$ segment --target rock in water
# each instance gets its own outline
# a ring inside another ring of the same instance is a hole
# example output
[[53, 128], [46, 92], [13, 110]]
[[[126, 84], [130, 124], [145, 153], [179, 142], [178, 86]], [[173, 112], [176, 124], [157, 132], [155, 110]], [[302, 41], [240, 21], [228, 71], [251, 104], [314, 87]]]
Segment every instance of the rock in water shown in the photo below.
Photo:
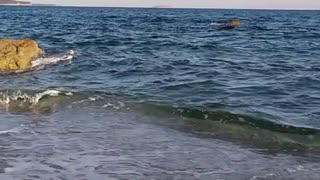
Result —
[[228, 30], [233, 29], [239, 26], [240, 26], [241, 23], [239, 19], [232, 19], [234, 20], [226, 21], [220, 21], [212, 22], [210, 25], [214, 27], [216, 27], [220, 30]]
[[239, 19], [233, 19], [235, 20], [231, 20], [229, 23], [229, 25], [236, 27], [240, 25], [241, 23]]
[[13, 70], [21, 70], [29, 68], [31, 64], [32, 60], [36, 59], [43, 51], [39, 48], [37, 43], [35, 41], [28, 39], [18, 40], [0, 39], [0, 71]]

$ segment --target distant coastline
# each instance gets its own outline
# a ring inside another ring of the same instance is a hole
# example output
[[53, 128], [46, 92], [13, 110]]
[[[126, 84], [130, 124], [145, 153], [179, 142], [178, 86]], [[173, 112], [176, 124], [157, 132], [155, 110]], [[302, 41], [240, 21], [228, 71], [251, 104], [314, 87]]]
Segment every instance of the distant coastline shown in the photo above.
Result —
[[32, 4], [32, 6], [57, 6], [59, 5], [53, 4]]
[[30, 2], [24, 1], [8, 0], [0, 0], [0, 6], [57, 6], [54, 4], [33, 4]]
[[[213, 7], [179, 7], [167, 5], [159, 5], [150, 7], [142, 6], [134, 6], [130, 7], [126, 6], [87, 6], [75, 5], [45, 4], [34, 4], [30, 2], [23, 1], [7, 0], [0, 0], [0, 6], [34, 6], [55, 7], [62, 7], [69, 8], [67, 7], [82, 8], [120, 8], [131, 9], [129, 8], [136, 9], [162, 9], [160, 8], [167, 9], [186, 9], [207, 10], [242, 10], [257, 11], [255, 10], [262, 11], [320, 11], [320, 9], [307, 9], [281, 8], [235, 8], [229, 7], [231, 8]], [[7, 3], [7, 2], [11, 2], [12, 3]]]
[[0, 0], [0, 5], [9, 5], [7, 6], [14, 5], [27, 5], [31, 6], [33, 4], [31, 2], [23, 1], [8, 0]]
[[151, 7], [154, 8], [165, 8], [163, 9], [170, 8], [175, 8], [173, 6], [167, 5], [158, 5], [156, 6]]

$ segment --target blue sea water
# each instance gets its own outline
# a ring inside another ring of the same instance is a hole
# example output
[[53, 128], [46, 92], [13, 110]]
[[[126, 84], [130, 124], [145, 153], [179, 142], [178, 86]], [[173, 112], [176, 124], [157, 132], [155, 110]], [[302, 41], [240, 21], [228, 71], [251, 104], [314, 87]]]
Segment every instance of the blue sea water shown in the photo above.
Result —
[[[2, 179], [172, 179], [319, 179], [320, 161], [320, 11], [228, 10], [101, 8], [49, 7], [0, 7], [0, 38], [30, 38], [36, 40], [50, 58], [73, 50], [76, 54], [72, 60], [50, 64], [25, 72], [3, 72], [0, 76], [0, 170]], [[209, 25], [215, 21], [235, 19], [241, 19], [241, 25], [234, 29], [225, 30]]]

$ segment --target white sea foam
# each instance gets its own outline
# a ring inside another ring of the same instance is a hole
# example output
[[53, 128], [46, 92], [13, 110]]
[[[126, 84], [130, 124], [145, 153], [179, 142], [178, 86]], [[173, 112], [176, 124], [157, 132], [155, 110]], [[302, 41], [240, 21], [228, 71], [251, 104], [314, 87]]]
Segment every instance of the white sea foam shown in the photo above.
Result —
[[69, 52], [63, 55], [57, 56], [47, 57], [39, 58], [33, 61], [32, 62], [31, 68], [32, 66], [32, 68], [43, 67], [46, 65], [53, 64], [55, 64], [61, 61], [65, 61], [72, 60], [75, 54], [76, 53], [72, 50], [69, 51]]
[[104, 108], [112, 106], [113, 106], [115, 105], [109, 102], [108, 103], [103, 105], [102, 107]]
[[4, 172], [7, 173], [13, 173], [16, 169], [12, 167], [6, 167], [8, 168], [4, 168]]
[[76, 53], [72, 50], [70, 50], [70, 51], [66, 53], [61, 55], [57, 55], [45, 57], [38, 58], [32, 61], [31, 63], [31, 67], [27, 69], [20, 70], [6, 71], [0, 71], [0, 74], [19, 73], [22, 73], [27, 72], [31, 70], [40, 70], [44, 68], [45, 66], [53, 64], [56, 64], [63, 61], [69, 61], [73, 59]]
[[0, 135], [4, 134], [19, 133], [21, 130], [21, 126], [17, 127], [7, 130], [4, 130], [0, 131]]
[[60, 93], [60, 91], [54, 90], [47, 90], [41, 93], [37, 93], [33, 98], [32, 96], [32, 100], [31, 103], [35, 104], [39, 102], [39, 100], [45, 96], [58, 96]]
[[68, 92], [63, 92], [56, 90], [46, 90], [42, 92], [38, 93], [36, 93], [33, 95], [31, 95], [27, 93], [20, 90], [16, 90], [18, 91], [10, 92], [8, 91], [4, 92], [0, 92], [0, 104], [5, 105], [5, 104], [9, 104], [12, 102], [20, 102], [24, 103], [37, 104], [42, 98], [46, 96], [50, 96], [55, 97], [53, 96], [58, 96], [61, 94], [69, 96], [73, 95], [72, 93]]
[[223, 25], [220, 23], [213, 22], [208, 25], [214, 26]]

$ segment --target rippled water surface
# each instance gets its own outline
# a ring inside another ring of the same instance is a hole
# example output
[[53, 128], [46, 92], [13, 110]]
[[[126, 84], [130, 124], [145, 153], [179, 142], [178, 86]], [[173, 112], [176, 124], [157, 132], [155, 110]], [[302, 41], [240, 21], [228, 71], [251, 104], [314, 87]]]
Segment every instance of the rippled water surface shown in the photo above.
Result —
[[[0, 7], [0, 38], [31, 38], [37, 41], [49, 57], [57, 57], [68, 52], [75, 52], [73, 59], [59, 62], [55, 60], [27, 72], [0, 73], [0, 179], [213, 179], [320, 179], [320, 62], [320, 11], [197, 10], [183, 9], [68, 8], [64, 7], [44, 8], [30, 7]], [[223, 30], [209, 23], [236, 18], [241, 19], [241, 25], [235, 29]]]

